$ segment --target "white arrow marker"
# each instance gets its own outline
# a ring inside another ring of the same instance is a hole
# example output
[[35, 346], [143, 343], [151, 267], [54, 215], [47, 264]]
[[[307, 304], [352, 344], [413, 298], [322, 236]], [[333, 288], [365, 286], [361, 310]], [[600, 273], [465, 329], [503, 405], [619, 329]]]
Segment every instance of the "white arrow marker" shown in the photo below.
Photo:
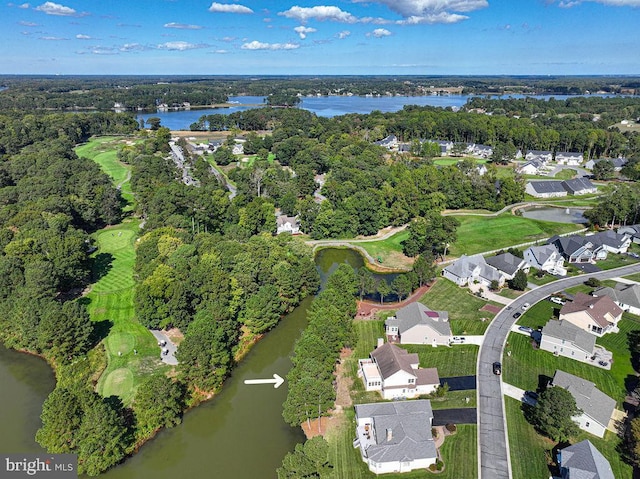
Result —
[[244, 380], [244, 384], [274, 384], [274, 388], [277, 388], [284, 383], [284, 379], [280, 376], [278, 374], [274, 374], [272, 379], [258, 379]]

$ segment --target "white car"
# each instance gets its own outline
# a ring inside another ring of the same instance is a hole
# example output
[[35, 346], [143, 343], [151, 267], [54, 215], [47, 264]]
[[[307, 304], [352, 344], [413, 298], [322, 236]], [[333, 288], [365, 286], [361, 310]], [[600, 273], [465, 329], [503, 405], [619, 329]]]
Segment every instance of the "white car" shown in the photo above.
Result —
[[564, 305], [566, 301], [565, 302], [562, 298], [556, 297], [550, 297], [550, 301], [556, 304], [563, 305]]
[[524, 303], [522, 306], [522, 310], [526, 311], [530, 306], [530, 304], [528, 303]]

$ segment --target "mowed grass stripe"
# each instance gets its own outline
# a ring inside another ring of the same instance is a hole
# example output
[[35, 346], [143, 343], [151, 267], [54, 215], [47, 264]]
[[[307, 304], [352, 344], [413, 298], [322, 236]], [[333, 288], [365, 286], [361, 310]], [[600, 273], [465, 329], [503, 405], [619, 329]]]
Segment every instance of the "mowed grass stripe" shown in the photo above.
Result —
[[[136, 320], [133, 299], [135, 282], [132, 274], [135, 262], [135, 243], [139, 230], [139, 220], [128, 219], [121, 224], [105, 228], [95, 233], [94, 237], [98, 249], [93, 256], [96, 261], [94, 269], [94, 276], [99, 278], [87, 296], [89, 302], [88, 309], [92, 320], [97, 322], [108, 321], [110, 326], [109, 333], [103, 342], [108, 355], [108, 365], [98, 382], [97, 389], [103, 396], [115, 395], [121, 398], [125, 405], [131, 404], [138, 386], [150, 373], [167, 368], [159, 359], [159, 349], [153, 335]], [[116, 183], [125, 181], [128, 186], [129, 167], [117, 161], [117, 147], [125, 140], [114, 138], [97, 138], [75, 149], [78, 155], [94, 159]], [[102, 271], [98, 270], [98, 265], [102, 265]]]

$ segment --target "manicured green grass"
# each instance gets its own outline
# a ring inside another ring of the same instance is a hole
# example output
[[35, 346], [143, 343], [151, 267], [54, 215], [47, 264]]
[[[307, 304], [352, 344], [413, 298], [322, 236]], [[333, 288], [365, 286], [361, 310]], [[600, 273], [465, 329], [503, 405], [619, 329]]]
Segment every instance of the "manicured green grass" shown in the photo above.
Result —
[[629, 265], [633, 264], [638, 262], [638, 259], [635, 259], [625, 254], [613, 254], [609, 253], [607, 259], [597, 262], [597, 266], [602, 270], [607, 270]]
[[385, 257], [395, 253], [402, 253], [402, 242], [408, 238], [409, 234], [406, 229], [399, 232], [384, 240], [367, 242], [354, 242], [352, 243], [365, 249], [369, 254], [375, 258], [380, 257], [384, 258]]
[[618, 324], [619, 332], [607, 334], [595, 342], [613, 353], [614, 361], [608, 375], [613, 377], [617, 384], [624, 386], [626, 381], [636, 375], [631, 364], [631, 352], [629, 347], [630, 341], [630, 335], [636, 335], [640, 330], [640, 317], [628, 313], [624, 313], [623, 318]]
[[528, 275], [528, 282], [541, 286], [542, 285], [555, 281], [557, 278], [547, 273], [541, 278], [536, 277], [537, 270], [531, 269]]
[[[557, 445], [553, 441], [537, 433], [534, 427], [527, 422], [521, 409], [521, 402], [505, 396], [505, 402], [511, 461], [513, 479], [547, 479], [551, 474], [547, 464], [554, 459], [552, 450]], [[582, 431], [577, 437], [572, 439], [571, 443], [574, 444], [586, 439], [590, 441], [605, 457], [609, 461], [614, 477], [618, 479], [632, 479], [632, 467], [622, 461], [618, 448], [621, 441], [619, 437], [610, 431], [606, 431], [603, 439]]]
[[547, 479], [551, 476], [547, 464], [547, 453], [553, 448], [554, 444], [537, 433], [532, 425], [527, 422], [521, 410], [521, 401], [505, 396], [505, 411], [507, 422], [512, 474], [513, 479]]
[[445, 158], [435, 159], [433, 163], [439, 166], [445, 166], [456, 165], [465, 159], [472, 159], [477, 164], [485, 164], [490, 161], [486, 159], [480, 159], [472, 157], [460, 157], [458, 158]]
[[571, 196], [556, 198], [540, 198], [528, 197], [526, 201], [533, 201], [537, 203], [545, 203], [567, 207], [588, 207], [593, 206], [601, 194], [590, 194], [586, 195]]
[[640, 273], [635, 273], [637, 274], [634, 274], [626, 276], [624, 277], [626, 278], [633, 281], [640, 282]]
[[402, 347], [411, 353], [417, 353], [420, 361], [420, 367], [426, 368], [431, 367], [437, 368], [439, 377], [473, 375], [476, 373], [477, 358], [479, 347], [475, 345], [456, 345], [451, 347], [441, 346], [435, 348], [427, 345], [402, 345]]
[[508, 288], [503, 288], [498, 294], [503, 297], [510, 299], [515, 299], [525, 293], [522, 291], [513, 290]]
[[123, 197], [129, 204], [125, 210], [130, 210], [133, 202], [133, 194], [131, 190], [130, 179], [131, 166], [120, 162], [117, 158], [117, 152], [119, 147], [127, 142], [136, 141], [132, 139], [124, 137], [98, 137], [90, 139], [90, 141], [75, 148], [76, 154], [80, 157], [85, 157], [91, 159], [100, 165], [102, 170], [113, 179], [113, 183], [121, 188], [121, 193]]
[[508, 213], [504, 213], [495, 217], [465, 216], [455, 216], [461, 223], [457, 231], [458, 240], [451, 246], [450, 254], [454, 256], [469, 255], [544, 239], [558, 234], [571, 232], [579, 229], [578, 225], [557, 223], [525, 218]]
[[428, 306], [430, 309], [448, 312], [450, 324], [454, 335], [465, 334], [477, 335], [485, 333], [490, 321], [482, 321], [482, 318], [492, 319], [495, 315], [487, 311], [479, 311], [487, 302], [471, 294], [468, 289], [459, 287], [452, 282], [442, 278], [438, 278], [428, 292], [420, 298], [420, 302]]
[[577, 173], [577, 171], [573, 169], [561, 169], [555, 176], [554, 174], [554, 179], [559, 180], [565, 180], [570, 179], [575, 177]]
[[401, 474], [386, 474], [382, 476], [378, 476], [368, 470], [361, 457], [360, 450], [353, 447], [353, 442], [355, 431], [353, 411], [348, 411], [339, 427], [330, 432], [326, 437], [329, 444], [329, 459], [336, 472], [336, 477], [342, 479], [372, 479], [378, 477], [383, 477], [387, 479], [422, 479], [431, 477], [441, 479], [477, 479], [477, 429], [475, 425], [459, 425], [456, 434], [446, 438], [440, 450], [445, 467], [445, 471], [435, 474], [425, 470], [419, 470]]
[[[503, 358], [503, 369], [504, 381], [508, 383], [526, 390], [536, 390], [547, 380], [553, 377], [558, 369], [593, 382], [603, 392], [616, 400], [620, 406], [626, 394], [624, 382], [620, 383], [612, 373], [604, 369], [561, 356], [555, 356], [550, 352], [539, 350], [534, 350], [532, 346], [532, 339], [519, 333], [510, 333], [508, 337], [508, 345], [505, 349], [512, 352], [511, 357], [505, 354]], [[625, 358], [614, 352], [614, 361], [629, 362], [628, 351]]]
[[110, 262], [102, 271], [94, 271], [94, 275], [101, 275], [87, 296], [89, 313], [94, 322], [108, 321], [111, 325], [108, 335], [105, 340], [105, 346], [108, 356], [108, 365], [98, 383], [98, 391], [105, 396], [115, 395], [120, 397], [126, 405], [131, 403], [139, 382], [162, 363], [157, 359], [159, 351], [155, 340], [149, 331], [136, 321], [133, 300], [134, 283], [133, 274], [133, 267], [135, 260], [134, 243], [140, 223], [136, 220], [130, 220], [117, 226], [104, 229], [94, 234], [98, 249], [93, 256], [108, 255]]

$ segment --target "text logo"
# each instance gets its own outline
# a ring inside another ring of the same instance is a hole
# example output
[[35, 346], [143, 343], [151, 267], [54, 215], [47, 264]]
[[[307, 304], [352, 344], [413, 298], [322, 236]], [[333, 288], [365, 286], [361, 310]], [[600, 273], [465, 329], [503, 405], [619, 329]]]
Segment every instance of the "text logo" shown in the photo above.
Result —
[[69, 454], [0, 454], [0, 478], [5, 479], [31, 478], [56, 479], [77, 479], [77, 455]]

